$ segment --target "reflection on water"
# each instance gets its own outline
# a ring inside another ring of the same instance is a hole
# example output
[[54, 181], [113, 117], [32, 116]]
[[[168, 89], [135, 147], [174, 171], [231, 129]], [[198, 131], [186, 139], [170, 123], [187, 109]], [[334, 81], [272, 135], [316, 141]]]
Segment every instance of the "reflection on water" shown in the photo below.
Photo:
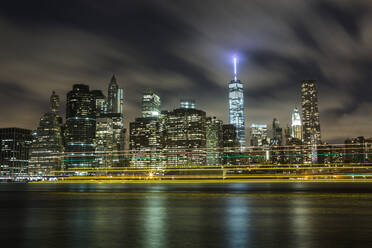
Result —
[[4, 185], [0, 186], [0, 243], [11, 241], [14, 247], [297, 247], [372, 247], [372, 184], [272, 184], [169, 185], [119, 185], [96, 184], [36, 185]]

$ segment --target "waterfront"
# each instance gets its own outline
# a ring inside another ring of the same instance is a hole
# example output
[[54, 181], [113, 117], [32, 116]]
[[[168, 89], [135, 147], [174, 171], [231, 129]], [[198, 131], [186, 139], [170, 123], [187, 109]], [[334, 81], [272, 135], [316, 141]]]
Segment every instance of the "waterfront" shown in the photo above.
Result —
[[10, 241], [13, 247], [372, 247], [372, 183], [233, 183], [231, 184], [88, 184], [0, 184], [0, 243]]

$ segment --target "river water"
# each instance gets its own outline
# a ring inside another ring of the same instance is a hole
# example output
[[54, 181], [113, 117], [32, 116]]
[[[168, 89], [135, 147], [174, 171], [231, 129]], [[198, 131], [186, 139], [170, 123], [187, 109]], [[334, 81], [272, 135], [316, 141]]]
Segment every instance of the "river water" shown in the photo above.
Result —
[[244, 184], [78, 184], [0, 184], [0, 244], [11, 244], [3, 247], [148, 247], [297, 247], [372, 247], [372, 184], [314, 183], [246, 183]]

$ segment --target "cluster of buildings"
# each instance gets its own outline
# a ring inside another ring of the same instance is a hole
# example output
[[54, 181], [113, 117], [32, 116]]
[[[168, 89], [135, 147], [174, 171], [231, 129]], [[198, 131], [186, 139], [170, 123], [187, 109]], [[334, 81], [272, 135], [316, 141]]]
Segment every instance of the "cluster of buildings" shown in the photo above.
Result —
[[[53, 170], [88, 167], [114, 167], [118, 166], [151, 167], [161, 168], [167, 166], [229, 165], [259, 163], [282, 164], [323, 163], [369, 161], [370, 140], [362, 138], [348, 139], [343, 147], [333, 147], [322, 142], [321, 138], [318, 105], [318, 94], [316, 80], [303, 80], [301, 86], [301, 101], [302, 119], [299, 108], [294, 108], [290, 124], [283, 128], [275, 117], [270, 128], [267, 124], [255, 123], [248, 128], [245, 124], [243, 83], [237, 77], [237, 59], [234, 58], [234, 77], [228, 84], [229, 123], [225, 124], [216, 118], [197, 108], [195, 101], [191, 99], [181, 99], [179, 108], [169, 111], [161, 110], [161, 97], [152, 89], [146, 89], [143, 94], [141, 116], [129, 123], [129, 132], [124, 127], [124, 90], [118, 86], [115, 76], [111, 78], [106, 95], [100, 90], [91, 90], [88, 85], [77, 84], [67, 93], [65, 122], [60, 113], [60, 98], [54, 91], [51, 96], [49, 111], [41, 117], [37, 129], [33, 131], [19, 128], [0, 128], [0, 176], [5, 176], [48, 175]], [[354, 154], [355, 148], [360, 153]], [[250, 135], [245, 135], [248, 129]]]
[[106, 97], [101, 90], [90, 90], [88, 85], [80, 84], [73, 85], [73, 89], [67, 93], [65, 123], [60, 115], [60, 97], [53, 92], [50, 98], [50, 110], [41, 117], [37, 129], [33, 131], [19, 128], [0, 128], [0, 172], [3, 177], [48, 175], [53, 170], [59, 170], [67, 168], [78, 167], [107, 166], [119, 166], [123, 164], [121, 160], [125, 145], [125, 133], [123, 113], [123, 89], [118, 87], [115, 76], [112, 76]]

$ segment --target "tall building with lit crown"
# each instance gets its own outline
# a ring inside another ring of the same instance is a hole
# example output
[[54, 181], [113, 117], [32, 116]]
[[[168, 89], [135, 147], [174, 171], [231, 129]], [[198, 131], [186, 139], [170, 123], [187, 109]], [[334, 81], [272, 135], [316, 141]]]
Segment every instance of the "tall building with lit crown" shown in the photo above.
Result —
[[50, 110], [41, 117], [38, 128], [33, 132], [33, 139], [30, 148], [30, 154], [28, 170], [28, 174], [33, 176], [38, 175], [48, 175], [53, 170], [62, 169], [63, 165], [61, 159], [64, 149], [63, 145], [62, 124], [62, 119], [59, 115], [59, 108], [60, 104], [58, 94], [57, 96], [53, 90], [53, 92], [50, 98]]
[[237, 58], [235, 57], [233, 58], [234, 66], [234, 79], [230, 81], [229, 85], [229, 123], [234, 125], [236, 127], [237, 137], [241, 146], [245, 148], [246, 142], [245, 129], [244, 106], [244, 100], [243, 85], [237, 77]]
[[302, 128], [301, 117], [298, 108], [296, 107], [293, 112], [292, 114], [291, 123], [291, 137], [301, 140], [302, 140]]
[[156, 95], [152, 89], [146, 89], [143, 94], [142, 103], [142, 117], [146, 118], [149, 117], [158, 117], [160, 114], [160, 109], [161, 103], [160, 98], [157, 94]]
[[321, 138], [319, 117], [318, 104], [318, 93], [316, 84], [316, 80], [304, 80], [301, 87], [302, 103], [303, 132], [303, 138], [304, 144], [308, 146], [309, 152], [308, 151], [309, 156], [307, 157], [306, 162], [310, 162], [315, 163], [317, 162], [317, 145], [321, 143]]
[[75, 84], [72, 91], [68, 92], [67, 96], [66, 113], [65, 143], [65, 163], [67, 167], [79, 167], [94, 166], [95, 139], [96, 129], [96, 112], [95, 97], [89, 89], [89, 85], [79, 84]]

